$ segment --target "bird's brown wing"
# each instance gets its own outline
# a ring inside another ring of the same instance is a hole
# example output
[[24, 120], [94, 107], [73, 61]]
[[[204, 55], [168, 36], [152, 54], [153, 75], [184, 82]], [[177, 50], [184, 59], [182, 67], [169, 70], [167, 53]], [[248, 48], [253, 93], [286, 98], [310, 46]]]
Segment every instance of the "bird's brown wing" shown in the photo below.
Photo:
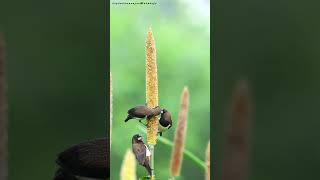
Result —
[[110, 176], [109, 169], [109, 138], [100, 138], [102, 139], [97, 139], [78, 144], [60, 153], [56, 161], [63, 169], [68, 171], [75, 175], [96, 178], [105, 178]]
[[143, 144], [136, 143], [132, 145], [133, 147], [133, 151], [140, 165], [144, 165], [146, 160], [146, 151], [145, 147], [146, 148], [144, 144]]
[[144, 118], [145, 116], [149, 116], [153, 114], [153, 110], [145, 106], [137, 106], [137, 107], [132, 109], [130, 113], [132, 113], [136, 115], [136, 116], [140, 118]]

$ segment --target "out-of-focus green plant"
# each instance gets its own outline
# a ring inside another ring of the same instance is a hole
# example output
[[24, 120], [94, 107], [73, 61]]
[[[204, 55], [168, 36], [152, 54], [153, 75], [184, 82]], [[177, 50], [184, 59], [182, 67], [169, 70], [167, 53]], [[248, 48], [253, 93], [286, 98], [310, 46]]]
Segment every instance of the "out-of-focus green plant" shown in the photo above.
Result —
[[124, 154], [124, 159], [122, 165], [120, 175], [120, 179], [123, 180], [136, 180], [136, 162], [135, 157], [131, 149], [128, 149], [126, 152], [125, 156]]
[[[113, 109], [112, 132], [111, 167], [111, 179], [117, 179], [120, 170], [122, 157], [126, 149], [131, 147], [131, 139], [133, 135], [139, 132], [134, 121], [123, 124], [127, 110], [137, 105], [146, 103], [146, 95], [142, 92], [146, 89], [145, 79], [146, 73], [144, 69], [145, 65], [146, 52], [143, 46], [145, 42], [146, 33], [146, 29], [151, 26], [153, 31], [153, 35], [156, 42], [156, 49], [157, 53], [156, 57], [157, 63], [159, 106], [165, 108], [172, 114], [173, 126], [169, 131], [164, 132], [162, 137], [157, 137], [157, 144], [155, 150], [154, 163], [154, 173], [157, 179], [168, 179], [170, 176], [168, 172], [170, 162], [171, 150], [168, 146], [161, 142], [163, 137], [173, 143], [174, 135], [179, 112], [179, 99], [182, 88], [187, 84], [190, 95], [190, 103], [189, 111], [188, 132], [186, 135], [185, 148], [201, 161], [205, 160], [203, 152], [206, 146], [210, 133], [210, 58], [210, 38], [208, 29], [209, 21], [200, 18], [196, 25], [185, 12], [190, 10], [183, 2], [163, 0], [161, 4], [150, 6], [146, 6], [115, 5], [111, 7], [111, 15], [110, 50], [111, 66], [113, 85]], [[199, 167], [189, 156], [185, 155], [180, 179], [204, 179], [204, 171], [197, 168]], [[146, 175], [145, 169], [141, 166], [137, 166], [137, 176]], [[141, 133], [145, 142], [147, 142], [147, 134]], [[193, 14], [194, 18], [199, 14]], [[201, 133], [201, 138], [197, 135]]]

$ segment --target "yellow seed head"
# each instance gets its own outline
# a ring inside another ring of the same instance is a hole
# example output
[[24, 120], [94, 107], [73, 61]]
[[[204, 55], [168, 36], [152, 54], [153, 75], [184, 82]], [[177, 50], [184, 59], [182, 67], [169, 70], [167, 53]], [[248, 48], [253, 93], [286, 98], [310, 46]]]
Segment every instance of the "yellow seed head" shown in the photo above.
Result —
[[[146, 41], [146, 102], [148, 107], [153, 108], [157, 106], [158, 106], [158, 84], [157, 71], [156, 56], [156, 52], [155, 43], [151, 28], [149, 28]], [[147, 143], [151, 145], [155, 145], [156, 144], [158, 128], [158, 117], [152, 117], [149, 122], [148, 120], [147, 127]]]
[[136, 180], [136, 162], [135, 157], [131, 150], [129, 149], [128, 149], [125, 154], [121, 169], [120, 175], [120, 179], [123, 180]]
[[186, 134], [187, 126], [187, 120], [189, 105], [189, 92], [187, 87], [184, 87], [184, 88], [181, 95], [180, 108], [178, 119], [177, 126], [175, 133], [173, 150], [171, 156], [171, 164], [170, 166], [171, 176], [179, 176], [180, 174], [182, 164], [184, 147], [184, 142]]

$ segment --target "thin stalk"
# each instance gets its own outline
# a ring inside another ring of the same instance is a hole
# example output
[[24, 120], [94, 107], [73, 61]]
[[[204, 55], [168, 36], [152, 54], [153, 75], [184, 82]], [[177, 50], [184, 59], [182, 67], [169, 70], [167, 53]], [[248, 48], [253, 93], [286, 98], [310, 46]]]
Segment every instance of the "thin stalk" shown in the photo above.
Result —
[[210, 161], [211, 163], [210, 156], [210, 140], [209, 140], [205, 154], [206, 154], [206, 161], [205, 159], [206, 167], [205, 178], [206, 180], [210, 180]]
[[150, 162], [150, 166], [152, 170], [152, 174], [154, 177], [154, 170], [153, 172], [154, 164], [154, 145], [149, 145], [149, 149], [151, 153]]
[[[199, 167], [205, 170], [206, 170], [206, 166], [205, 162], [195, 155], [190, 151], [186, 149], [185, 148], [183, 152], [184, 154], [184, 155], [194, 162]], [[162, 137], [158, 137], [159, 142], [161, 142], [163, 144], [168, 146], [169, 147], [173, 147], [173, 142], [169, 140], [166, 138]], [[138, 127], [142, 132], [146, 133], [146, 132], [145, 128], [140, 125]]]
[[109, 80], [110, 86], [110, 93], [109, 91], [110, 95], [109, 93], [110, 97], [109, 105], [110, 107], [110, 124], [109, 128], [110, 132], [109, 131], [110, 141], [110, 148], [111, 150], [112, 138], [112, 113], [113, 109], [112, 105], [113, 107], [112, 100], [113, 96], [112, 95], [112, 75], [110, 71], [110, 82]]

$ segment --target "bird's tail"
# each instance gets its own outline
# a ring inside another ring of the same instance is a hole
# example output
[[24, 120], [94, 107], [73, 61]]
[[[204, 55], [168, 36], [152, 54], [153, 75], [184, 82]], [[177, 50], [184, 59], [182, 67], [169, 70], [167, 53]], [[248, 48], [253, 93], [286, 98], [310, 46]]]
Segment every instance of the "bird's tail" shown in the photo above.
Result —
[[149, 175], [152, 176], [152, 170], [149, 164], [145, 165], [145, 167], [147, 170]]
[[126, 122], [134, 117], [130, 116], [132, 115], [128, 115], [126, 119], [124, 121]]
[[76, 177], [69, 173], [65, 171], [61, 168], [59, 168], [56, 172], [53, 180], [78, 180]]

